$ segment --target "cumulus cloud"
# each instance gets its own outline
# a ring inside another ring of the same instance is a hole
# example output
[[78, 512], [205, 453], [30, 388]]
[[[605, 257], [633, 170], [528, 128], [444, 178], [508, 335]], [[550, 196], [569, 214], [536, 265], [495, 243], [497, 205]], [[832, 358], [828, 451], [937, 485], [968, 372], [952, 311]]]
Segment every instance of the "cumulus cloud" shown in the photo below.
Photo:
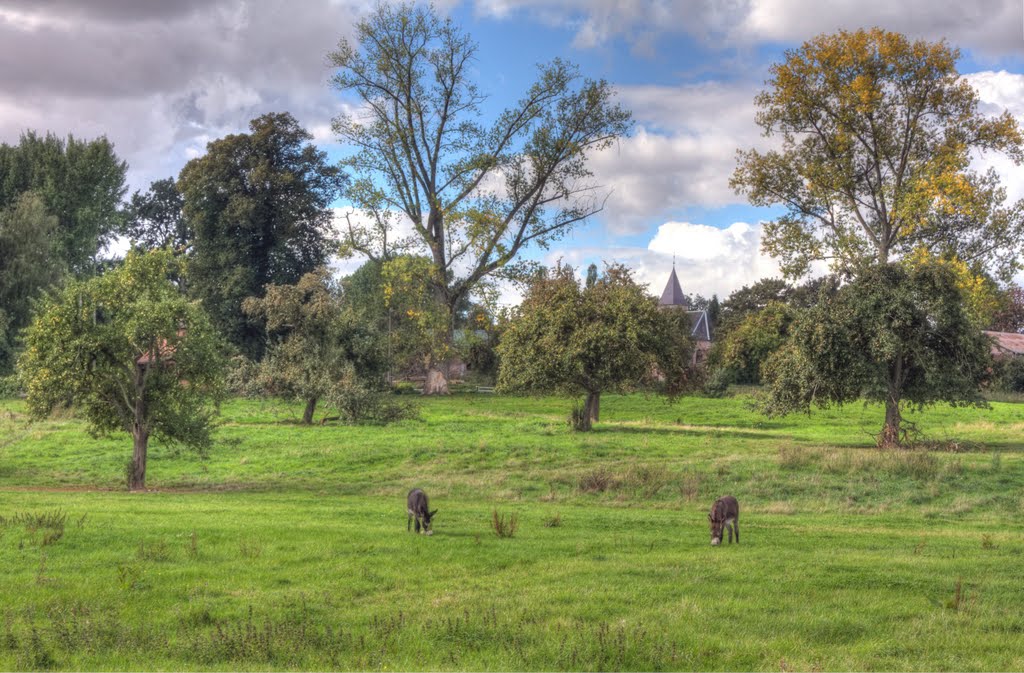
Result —
[[545, 264], [554, 264], [558, 259], [575, 266], [582, 266], [596, 260], [621, 263], [631, 268], [637, 281], [646, 284], [651, 295], [660, 295], [674, 263], [682, 288], [687, 294], [709, 296], [716, 294], [723, 299], [740, 287], [751, 284], [762, 278], [781, 275], [776, 261], [760, 252], [762, 225], [737, 222], [724, 228], [686, 222], [669, 221], [660, 225], [646, 248], [634, 247], [614, 247], [608, 248], [578, 247], [553, 250], [545, 257]]
[[610, 232], [618, 234], [648, 230], [652, 218], [667, 218], [688, 206], [718, 207], [743, 201], [729, 186], [737, 149], [767, 145], [754, 121], [753, 99], [761, 86], [752, 82], [706, 82], [677, 86], [633, 86], [620, 88], [620, 97], [624, 105], [633, 111], [638, 124], [633, 136], [592, 157], [590, 165], [601, 184], [613, 191], [605, 209]]
[[352, 32], [352, 24], [366, 3], [315, 0], [298, 5], [284, 0], [265, 0], [257, 4], [236, 0], [166, 2], [107, 0], [86, 3], [69, 0], [1, 0], [0, 5], [0, 85], [6, 96], [0, 103], [0, 142], [16, 142], [20, 133], [28, 129], [89, 137], [105, 134], [130, 165], [129, 179], [134, 188], [144, 188], [151, 180], [176, 174], [185, 160], [205, 150], [205, 141], [245, 129], [249, 120], [268, 111], [289, 111], [322, 139], [339, 106], [329, 86], [325, 54]]
[[663, 0], [475, 0], [476, 11], [499, 19], [523, 11], [536, 19], [575, 30], [575, 46], [582, 48], [596, 47], [620, 36], [642, 53], [652, 52], [660, 39], [674, 35], [688, 35], [709, 44], [728, 47], [766, 41], [798, 43], [823, 32], [877, 25], [929, 39], [945, 38], [959, 46], [994, 56], [1019, 54], [1021, 49], [1022, 6], [1018, 0], [983, 0], [972, 2], [957, 0], [912, 0], [901, 2], [889, 0], [832, 0], [826, 5], [817, 0], [687, 0], [668, 2]]

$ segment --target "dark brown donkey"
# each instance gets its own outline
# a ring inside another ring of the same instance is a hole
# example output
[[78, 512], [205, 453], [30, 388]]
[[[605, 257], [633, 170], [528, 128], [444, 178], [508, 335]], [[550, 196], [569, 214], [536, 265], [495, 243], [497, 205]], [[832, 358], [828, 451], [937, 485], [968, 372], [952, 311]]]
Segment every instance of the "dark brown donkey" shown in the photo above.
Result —
[[731, 544], [734, 531], [737, 543], [739, 543], [739, 531], [738, 526], [739, 508], [737, 499], [732, 496], [724, 496], [715, 501], [708, 516], [711, 529], [711, 545], [716, 546], [722, 542], [724, 528], [728, 529], [729, 541]]
[[415, 519], [415, 529], [417, 533], [421, 532], [429, 536], [433, 534], [431, 520], [438, 510], [430, 511], [427, 496], [421, 489], [417, 488], [410, 491], [407, 497], [407, 509], [408, 513], [407, 532], [411, 528], [413, 519]]

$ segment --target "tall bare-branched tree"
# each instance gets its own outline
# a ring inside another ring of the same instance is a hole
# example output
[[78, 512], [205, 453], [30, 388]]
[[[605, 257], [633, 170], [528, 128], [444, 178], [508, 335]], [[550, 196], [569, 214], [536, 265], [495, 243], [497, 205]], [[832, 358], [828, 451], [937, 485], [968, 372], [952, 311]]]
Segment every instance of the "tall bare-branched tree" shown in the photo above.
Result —
[[372, 260], [386, 261], [405, 253], [426, 253], [432, 261], [431, 294], [451, 317], [459, 300], [495, 274], [515, 275], [526, 265], [516, 259], [529, 244], [544, 247], [578, 223], [601, 210], [608, 194], [593, 181], [586, 161], [592, 152], [606, 148], [630, 130], [631, 114], [616, 104], [609, 83], [581, 78], [575, 65], [559, 60], [540, 66], [537, 80], [517, 103], [489, 122], [483, 115], [484, 94], [472, 79], [477, 44], [449, 19], [439, 18], [432, 8], [409, 4], [381, 5], [357, 26], [355, 41], [343, 40], [328, 59], [337, 70], [332, 83], [338, 90], [355, 96], [358, 105], [334, 119], [334, 130], [342, 141], [356, 149], [346, 162], [354, 178], [347, 197], [364, 217], [351, 216], [343, 235], [342, 253], [361, 253]]

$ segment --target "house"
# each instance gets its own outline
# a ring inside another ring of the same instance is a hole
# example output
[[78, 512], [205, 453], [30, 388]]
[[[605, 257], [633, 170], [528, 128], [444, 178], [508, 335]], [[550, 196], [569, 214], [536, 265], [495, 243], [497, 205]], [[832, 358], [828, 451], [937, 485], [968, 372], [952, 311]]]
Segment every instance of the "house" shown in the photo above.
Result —
[[691, 310], [687, 298], [682, 291], [675, 269], [674, 264], [667, 283], [659, 301], [659, 307], [666, 310], [679, 310], [685, 312], [688, 317], [691, 328], [690, 336], [695, 340], [696, 344], [691, 365], [701, 365], [706, 361], [712, 344], [713, 336], [713, 329], [707, 311], [702, 309]]
[[1024, 334], [1008, 332], [984, 331], [982, 333], [991, 338], [991, 354], [994, 359], [1009, 359], [1024, 356]]

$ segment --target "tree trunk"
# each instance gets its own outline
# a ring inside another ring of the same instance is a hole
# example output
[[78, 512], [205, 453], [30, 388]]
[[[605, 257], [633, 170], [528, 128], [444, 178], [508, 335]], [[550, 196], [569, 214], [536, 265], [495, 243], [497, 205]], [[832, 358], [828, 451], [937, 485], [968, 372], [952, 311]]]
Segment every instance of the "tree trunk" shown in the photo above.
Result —
[[574, 431], [587, 432], [592, 429], [592, 419], [589, 406], [590, 398], [588, 394], [588, 400], [583, 407], [574, 406], [569, 419], [570, 425]]
[[438, 367], [434, 366], [429, 369], [424, 385], [423, 395], [445, 395], [450, 394], [447, 383], [447, 379], [442, 371]]
[[132, 433], [133, 435], [133, 454], [131, 464], [129, 471], [129, 489], [133, 491], [145, 489], [146, 466], [148, 442], [148, 432], [144, 430], [138, 429]]
[[585, 404], [585, 410], [590, 420], [595, 423], [599, 422], [600, 406], [600, 391], [595, 392], [589, 392]]
[[309, 425], [312, 423], [314, 412], [318, 401], [316, 397], [308, 399], [306, 405], [303, 416], [303, 424]]
[[894, 448], [900, 446], [901, 442], [901, 423], [902, 419], [899, 407], [899, 400], [892, 395], [886, 398], [886, 412], [885, 423], [877, 439], [877, 445], [881, 448]]

